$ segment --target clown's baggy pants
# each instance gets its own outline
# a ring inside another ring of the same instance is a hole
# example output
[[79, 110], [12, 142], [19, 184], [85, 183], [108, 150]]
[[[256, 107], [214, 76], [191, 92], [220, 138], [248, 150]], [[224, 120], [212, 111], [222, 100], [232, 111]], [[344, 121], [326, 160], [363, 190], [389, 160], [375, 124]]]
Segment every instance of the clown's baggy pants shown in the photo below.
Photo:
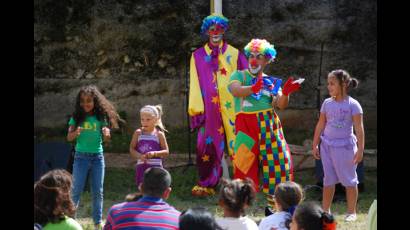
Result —
[[259, 165], [262, 164], [263, 180], [263, 191], [267, 196], [269, 205], [273, 206], [272, 196], [274, 193], [276, 185], [282, 182], [289, 181], [293, 181], [293, 165], [290, 151], [283, 134], [282, 128], [278, 115], [272, 110], [267, 111], [251, 113], [241, 113], [237, 114], [235, 122], [235, 131], [236, 137], [234, 147], [234, 155], [233, 159], [234, 169], [234, 178], [238, 178], [243, 179], [247, 177], [251, 178], [255, 184], [256, 190], [258, 192], [260, 187], [259, 176]]

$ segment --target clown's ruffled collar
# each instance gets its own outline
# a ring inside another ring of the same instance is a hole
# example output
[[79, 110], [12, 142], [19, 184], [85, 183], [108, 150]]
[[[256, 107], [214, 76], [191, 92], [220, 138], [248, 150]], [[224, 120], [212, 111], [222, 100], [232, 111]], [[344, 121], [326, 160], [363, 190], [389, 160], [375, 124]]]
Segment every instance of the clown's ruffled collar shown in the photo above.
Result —
[[219, 70], [219, 63], [218, 58], [219, 54], [222, 54], [226, 51], [227, 47], [227, 43], [224, 41], [222, 41], [219, 45], [218, 47], [213, 47], [210, 43], [206, 43], [204, 47], [207, 57], [211, 65], [212, 72], [215, 72]]
[[[225, 53], [226, 49], [227, 49], [227, 45], [226, 41], [223, 40], [219, 45], [219, 52], [217, 53], [223, 53], [221, 54]], [[211, 55], [213, 48], [212, 46], [209, 42], [205, 44], [204, 48], [206, 52], [207, 55]]]

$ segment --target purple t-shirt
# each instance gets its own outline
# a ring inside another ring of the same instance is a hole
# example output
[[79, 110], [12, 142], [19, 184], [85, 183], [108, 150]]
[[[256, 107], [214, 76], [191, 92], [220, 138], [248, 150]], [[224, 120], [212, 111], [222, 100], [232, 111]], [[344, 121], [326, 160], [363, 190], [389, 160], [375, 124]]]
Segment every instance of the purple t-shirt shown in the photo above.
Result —
[[326, 139], [333, 139], [348, 138], [354, 136], [353, 131], [353, 122], [352, 115], [363, 114], [362, 108], [358, 101], [348, 96], [342, 101], [338, 102], [332, 98], [327, 98], [323, 103], [320, 112], [326, 114], [326, 123], [323, 135]]

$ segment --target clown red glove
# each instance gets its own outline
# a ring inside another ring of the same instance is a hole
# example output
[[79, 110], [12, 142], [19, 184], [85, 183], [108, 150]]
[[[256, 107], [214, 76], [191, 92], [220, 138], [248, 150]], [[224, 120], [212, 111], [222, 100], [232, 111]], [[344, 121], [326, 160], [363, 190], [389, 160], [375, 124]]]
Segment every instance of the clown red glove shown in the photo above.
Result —
[[258, 77], [258, 79], [251, 87], [252, 92], [256, 94], [257, 93], [262, 89], [263, 85], [263, 79], [260, 75], [260, 77]]
[[284, 85], [282, 92], [285, 96], [288, 96], [289, 94], [294, 92], [300, 89], [300, 83], [293, 83], [294, 80], [293, 77], [289, 77], [289, 78]]

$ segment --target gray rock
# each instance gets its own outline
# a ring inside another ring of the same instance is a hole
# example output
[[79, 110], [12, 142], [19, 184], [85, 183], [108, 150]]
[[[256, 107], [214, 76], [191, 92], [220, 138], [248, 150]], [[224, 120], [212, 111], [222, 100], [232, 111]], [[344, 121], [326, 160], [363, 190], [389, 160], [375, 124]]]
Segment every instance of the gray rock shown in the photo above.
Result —
[[96, 77], [99, 78], [106, 78], [110, 76], [110, 70], [108, 69], [98, 69], [96, 73]]
[[177, 75], [176, 74], [176, 68], [172, 66], [171, 67], [167, 67], [166, 70], [167, 73], [173, 76]]
[[86, 70], [80, 69], [78, 69], [74, 76], [75, 79], [79, 79], [84, 75], [85, 71]]
[[161, 59], [156, 63], [158, 64], [160, 68], [164, 68], [167, 64], [167, 61], [163, 59]]
[[134, 66], [139, 68], [145, 66], [143, 64], [137, 61], [138, 62], [134, 62]]
[[91, 79], [95, 77], [93, 74], [89, 73], [90, 74], [87, 74], [85, 78], [87, 79]]

